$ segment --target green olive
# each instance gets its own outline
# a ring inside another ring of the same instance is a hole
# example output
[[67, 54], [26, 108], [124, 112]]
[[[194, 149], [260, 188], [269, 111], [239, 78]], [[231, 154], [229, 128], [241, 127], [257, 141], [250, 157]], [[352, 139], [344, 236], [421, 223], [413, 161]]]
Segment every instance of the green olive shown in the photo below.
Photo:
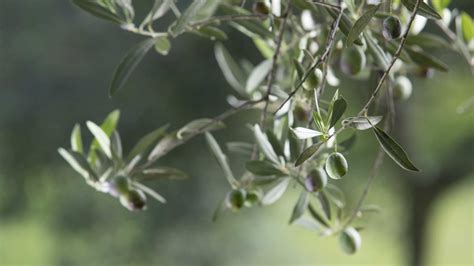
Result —
[[328, 156], [325, 166], [326, 171], [329, 176], [330, 177], [334, 179], [339, 179], [343, 177], [347, 172], [348, 168], [348, 164], [345, 158], [341, 153], [335, 152]]
[[404, 100], [408, 99], [411, 95], [412, 91], [412, 85], [411, 81], [406, 77], [404, 76], [400, 76], [396, 78], [395, 83], [393, 89], [393, 95], [394, 99], [399, 100]]
[[254, 205], [259, 203], [262, 197], [262, 191], [260, 190], [251, 190], [246, 194], [245, 205], [246, 207], [250, 207]]
[[241, 209], [244, 205], [246, 198], [246, 191], [242, 189], [237, 189], [230, 191], [227, 195], [226, 199], [226, 203], [227, 207], [233, 210], [237, 210]]
[[120, 202], [123, 206], [132, 211], [141, 210], [142, 210], [146, 209], [146, 205], [147, 201], [146, 196], [141, 190], [131, 189], [128, 192], [120, 196]]
[[265, 2], [261, 1], [258, 1], [254, 3], [252, 7], [252, 11], [256, 14], [267, 15], [270, 13], [270, 10], [268, 6]]
[[322, 169], [321, 168], [317, 168], [317, 169], [312, 170], [309, 174], [305, 179], [305, 186], [308, 191], [315, 192], [319, 191], [326, 186], [327, 182], [327, 176], [326, 172]]
[[125, 176], [121, 175], [120, 175], [113, 177], [114, 178], [109, 181], [109, 183], [110, 188], [109, 193], [114, 196], [117, 197], [120, 195], [127, 193], [129, 190], [129, 178]]
[[293, 113], [294, 116], [297, 121], [308, 121], [309, 117], [310, 119], [311, 112], [307, 106], [305, 106], [302, 104], [296, 104], [294, 108]]
[[321, 83], [323, 75], [322, 71], [321, 70], [316, 68], [314, 72], [310, 73], [303, 85], [303, 88], [307, 90], [313, 91], [313, 89], [318, 88]]
[[340, 245], [343, 251], [348, 254], [353, 254], [359, 250], [361, 246], [361, 239], [360, 235], [357, 230], [352, 227], [348, 227], [341, 233], [339, 241], [340, 241]]
[[356, 75], [362, 71], [362, 69], [364, 69], [366, 65], [366, 57], [362, 50], [358, 47], [354, 45], [350, 47], [343, 50], [341, 57], [340, 63], [341, 71], [346, 74], [349, 75]]
[[388, 16], [383, 22], [383, 29], [382, 33], [385, 39], [387, 40], [391, 40], [399, 38], [401, 35], [402, 27], [400, 22], [398, 18], [393, 16]]

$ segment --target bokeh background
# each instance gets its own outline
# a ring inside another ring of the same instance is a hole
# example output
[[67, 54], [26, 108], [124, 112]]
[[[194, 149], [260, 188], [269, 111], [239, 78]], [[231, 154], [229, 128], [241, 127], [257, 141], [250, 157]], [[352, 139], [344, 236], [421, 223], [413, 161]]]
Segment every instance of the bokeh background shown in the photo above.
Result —
[[[341, 265], [408, 265], [420, 249], [427, 265], [474, 265], [474, 190], [473, 157], [474, 111], [458, 115], [455, 108], [473, 95], [473, 77], [461, 57], [448, 51], [432, 51], [452, 67], [449, 73], [437, 73], [430, 79], [414, 78], [414, 96], [398, 107], [400, 124], [395, 133], [424, 172], [414, 175], [401, 171], [387, 159], [366, 203], [377, 203], [383, 211], [364, 220], [363, 246], [359, 253], [350, 257], [339, 250], [337, 238], [321, 238], [315, 233], [296, 226], [289, 226], [287, 222], [297, 195], [295, 188], [275, 205], [265, 208], [255, 208], [224, 216], [214, 224], [211, 220], [213, 210], [229, 189], [223, 176], [201, 137], [175, 150], [163, 159], [163, 164], [178, 167], [190, 173], [191, 179], [178, 182], [159, 182], [154, 185], [170, 202], [165, 205], [152, 203], [146, 212], [130, 213], [111, 197], [96, 192], [84, 184], [83, 179], [73, 172], [56, 152], [57, 147], [69, 145], [69, 135], [74, 123], [89, 120], [100, 122], [107, 113], [117, 108], [123, 112], [119, 127], [125, 147], [129, 148], [141, 136], [155, 128], [169, 122], [176, 128], [195, 118], [210, 117], [227, 109], [225, 98], [231, 91], [222, 76], [214, 58], [212, 42], [196, 36], [185, 35], [174, 41], [170, 55], [166, 57], [151, 52], [132, 76], [125, 89], [112, 99], [107, 98], [107, 87], [115, 66], [126, 51], [140, 39], [81, 11], [65, 0], [0, 0], [0, 265]], [[371, 134], [362, 134], [349, 160], [352, 170], [341, 185], [353, 200], [360, 194], [377, 147]], [[249, 112], [229, 119], [227, 129], [214, 134], [219, 141], [249, 139], [251, 134], [242, 125], [242, 119], [257, 119], [254, 113]], [[247, 58], [256, 64], [261, 60], [250, 41], [230, 29], [231, 40], [224, 44], [239, 58]], [[364, 84], [344, 79], [340, 90], [356, 107], [361, 105], [360, 91]], [[473, 16], [474, 2], [454, 0], [451, 6], [461, 7]], [[136, 1], [141, 11], [152, 1]], [[238, 160], [234, 170], [243, 169]]]

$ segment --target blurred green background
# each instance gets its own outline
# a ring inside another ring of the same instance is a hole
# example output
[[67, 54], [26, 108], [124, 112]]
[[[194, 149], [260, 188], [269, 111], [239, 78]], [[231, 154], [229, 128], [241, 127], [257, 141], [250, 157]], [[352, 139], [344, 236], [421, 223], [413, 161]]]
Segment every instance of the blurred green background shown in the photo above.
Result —
[[[427, 265], [474, 265], [474, 185], [473, 162], [474, 111], [459, 116], [455, 109], [473, 94], [473, 77], [459, 55], [443, 51], [433, 51], [451, 66], [450, 73], [438, 73], [431, 79], [414, 78], [414, 96], [398, 107], [400, 127], [395, 133], [423, 171], [419, 176], [400, 171], [390, 160], [386, 160], [367, 201], [379, 205], [383, 211], [364, 220], [363, 245], [359, 253], [350, 257], [341, 252], [336, 238], [321, 238], [315, 233], [287, 223], [298, 192], [294, 189], [275, 205], [267, 208], [255, 208], [224, 216], [215, 223], [211, 222], [212, 212], [229, 187], [201, 137], [167, 155], [162, 164], [178, 167], [190, 173], [191, 179], [179, 182], [159, 182], [155, 187], [170, 201], [166, 206], [153, 202], [146, 212], [130, 213], [111, 197], [92, 190], [69, 168], [56, 151], [57, 147], [69, 145], [69, 134], [75, 122], [90, 120], [100, 122], [107, 113], [117, 108], [123, 112], [119, 128], [126, 148], [130, 148], [139, 137], [157, 127], [169, 122], [176, 128], [195, 118], [210, 117], [227, 109], [225, 98], [231, 92], [215, 62], [212, 42], [196, 36], [185, 35], [174, 42], [170, 55], [165, 57], [150, 53], [135, 72], [122, 92], [112, 100], [107, 97], [107, 86], [114, 68], [125, 52], [140, 39], [77, 9], [68, 1], [0, 0], [0, 265], [334, 265], [407, 265], [414, 255], [413, 235], [422, 230], [424, 257]], [[338, 182], [354, 201], [360, 194], [377, 147], [372, 136], [367, 133], [361, 137], [349, 159], [351, 170], [344, 182]], [[257, 119], [253, 112], [229, 118], [227, 129], [214, 134], [219, 141], [249, 139], [251, 134], [242, 125], [242, 119]], [[256, 64], [260, 59], [251, 42], [230, 29], [231, 40], [224, 44], [239, 58], [246, 57]], [[359, 83], [343, 79], [341, 89], [354, 107], [353, 113], [362, 103]], [[431, 193], [438, 177], [447, 173], [457, 180], [439, 185], [439, 193]], [[473, 1], [453, 1], [452, 6], [461, 7], [473, 15]], [[412, 219], [417, 212], [427, 222], [413, 227]], [[136, 1], [143, 10], [150, 5], [151, 1]], [[424, 192], [432, 196], [419, 210], [417, 204], [426, 200]], [[459, 168], [468, 169], [457, 176]], [[234, 164], [236, 172], [243, 167]]]

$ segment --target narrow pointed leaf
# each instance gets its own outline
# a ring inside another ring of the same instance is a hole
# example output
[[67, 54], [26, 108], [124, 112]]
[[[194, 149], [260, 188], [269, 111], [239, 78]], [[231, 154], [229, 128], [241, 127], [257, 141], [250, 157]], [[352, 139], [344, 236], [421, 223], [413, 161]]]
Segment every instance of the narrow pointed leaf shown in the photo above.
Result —
[[248, 171], [256, 175], [261, 176], [281, 175], [283, 174], [281, 170], [280, 170], [270, 163], [266, 161], [259, 161], [253, 160], [255, 161], [250, 161], [246, 162], [245, 166]]
[[136, 156], [140, 154], [150, 148], [151, 144], [152, 145], [160, 138], [165, 134], [167, 129], [170, 125], [165, 125], [149, 133], [140, 139], [135, 145], [130, 152], [128, 156], [129, 161], [130, 160]]
[[84, 148], [83, 150], [83, 145], [81, 133], [81, 129], [79, 124], [76, 124], [73, 129], [71, 136], [71, 150], [77, 152], [81, 154], [83, 154]]
[[116, 23], [120, 24], [124, 23], [123, 19], [118, 16], [117, 14], [113, 13], [108, 9], [102, 6], [95, 1], [89, 0], [73, 0], [73, 3], [80, 8], [85, 11], [97, 17]]
[[186, 137], [187, 135], [191, 135], [196, 133], [200, 131], [211, 131], [223, 128], [225, 124], [220, 121], [216, 122], [212, 119], [208, 118], [203, 118], [201, 119], [197, 119], [188, 123], [180, 129], [178, 130], [176, 134], [178, 138], [178, 139], [182, 139]]
[[[419, 0], [421, 1], [417, 14], [425, 17], [429, 19], [439, 19], [443, 18], [436, 12], [436, 10], [427, 4], [422, 1], [424, 0]], [[402, 4], [410, 11], [413, 11], [417, 2], [417, 0], [401, 0]]]
[[238, 181], [235, 179], [233, 174], [229, 166], [227, 159], [227, 157], [223, 152], [215, 139], [210, 133], [206, 132], [205, 136], [209, 146], [220, 166], [224, 172], [227, 179], [230, 185], [234, 187], [238, 184]]
[[364, 29], [369, 23], [381, 5], [379, 4], [366, 9], [368, 10], [356, 21], [351, 29], [348, 34], [346, 41], [346, 46], [350, 46], [360, 35]]
[[275, 163], [278, 164], [280, 163], [278, 157], [272, 147], [265, 134], [264, 135], [260, 128], [257, 124], [254, 127], [254, 134], [258, 145], [261, 151], [265, 156], [266, 158]]
[[110, 140], [108, 136], [99, 126], [94, 123], [90, 121], [87, 121], [86, 124], [91, 133], [93, 134], [99, 145], [102, 150], [108, 158], [112, 158], [112, 155], [110, 147]]
[[163, 179], [178, 180], [185, 179], [189, 177], [186, 173], [178, 169], [169, 167], [153, 167], [155, 168], [151, 168], [143, 170], [141, 175], [140, 178], [144, 180], [159, 179]]
[[270, 205], [274, 203], [281, 198], [288, 187], [290, 182], [290, 178], [284, 178], [280, 181], [265, 194], [262, 199], [262, 204], [265, 205]]
[[325, 226], [329, 228], [330, 226], [329, 222], [326, 220], [312, 204], [308, 204], [308, 208], [309, 212], [314, 219], [320, 223], [320, 224]]
[[344, 98], [341, 97], [334, 102], [330, 120], [329, 127], [330, 128], [332, 128], [342, 116], [344, 113], [347, 107], [347, 103]]
[[132, 185], [138, 189], [143, 191], [145, 193], [152, 197], [156, 200], [164, 204], [165, 202], [166, 204], [166, 199], [161, 195], [152, 189], [142, 184], [137, 182], [133, 182]]
[[298, 139], [306, 139], [315, 137], [323, 135], [323, 133], [318, 131], [307, 128], [301, 127], [296, 127], [295, 129], [291, 128], [291, 130]]
[[299, 166], [309, 159], [316, 153], [323, 143], [324, 142], [321, 142], [314, 144], [309, 147], [302, 152], [299, 156], [296, 161], [295, 166]]
[[219, 66], [225, 78], [230, 85], [238, 92], [242, 95], [246, 95], [245, 89], [243, 84], [245, 83], [246, 77], [243, 71], [239, 65], [235, 61], [227, 50], [221, 43], [217, 43], [214, 50], [215, 56]]
[[406, 153], [400, 145], [392, 138], [385, 132], [381, 129], [375, 126], [373, 129], [376, 137], [384, 151], [401, 167], [406, 170], [413, 171], [417, 172], [420, 171], [417, 167], [415, 167], [408, 157]]
[[350, 117], [345, 119], [341, 122], [344, 127], [350, 127], [354, 128], [358, 130], [364, 130], [369, 129], [376, 125], [381, 121], [383, 117], [381, 116], [370, 116], [368, 117], [361, 116], [357, 117]]
[[58, 151], [61, 156], [66, 160], [73, 169], [87, 179], [93, 179], [97, 180], [97, 178], [94, 172], [89, 164], [85, 158], [80, 154], [76, 152], [72, 151], [68, 151], [62, 148], [59, 148]]
[[255, 67], [249, 76], [246, 83], [246, 87], [245, 89], [247, 93], [250, 93], [254, 91], [265, 79], [269, 73], [271, 69], [272, 65], [272, 60], [265, 60]]
[[123, 58], [116, 69], [111, 82], [109, 89], [109, 96], [113, 96], [118, 90], [122, 88], [131, 74], [135, 69], [140, 62], [148, 51], [155, 45], [155, 39], [151, 38], [143, 41], [134, 46]]
[[308, 199], [308, 195], [307, 191], [302, 191], [299, 197], [297, 202], [294, 207], [290, 219], [289, 223], [291, 224], [295, 221], [302, 217], [307, 208], [309, 200]]

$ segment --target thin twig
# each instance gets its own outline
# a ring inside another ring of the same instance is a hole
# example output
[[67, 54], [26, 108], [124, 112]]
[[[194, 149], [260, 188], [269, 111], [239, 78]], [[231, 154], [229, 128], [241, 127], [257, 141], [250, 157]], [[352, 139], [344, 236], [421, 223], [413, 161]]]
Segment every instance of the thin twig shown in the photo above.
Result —
[[212, 17], [207, 19], [192, 23], [190, 26], [194, 28], [197, 28], [211, 24], [229, 21], [246, 20], [263, 20], [267, 18], [269, 16], [257, 14], [253, 14], [247, 15], [238, 14], [236, 15], [230, 15], [218, 16]]
[[417, 12], [422, 1], [423, 0], [417, 0], [413, 11], [411, 15], [405, 31], [403, 35], [400, 43], [388, 67], [384, 72], [372, 94], [368, 101], [364, 106], [359, 113], [359, 115], [366, 115], [368, 110], [370, 106], [376, 98], [382, 87], [392, 68], [399, 57], [402, 51], [407, 39], [409, 33]]
[[313, 71], [323, 62], [325, 61], [328, 56], [333, 45], [333, 44], [339, 23], [341, 19], [343, 13], [343, 9], [339, 9], [339, 13], [337, 18], [332, 25], [332, 26], [326, 47], [324, 52], [320, 58], [315, 62], [313, 63], [309, 69], [301, 79], [293, 91], [290, 92], [289, 95], [274, 112], [275, 113], [283, 107], [299, 90], [302, 86], [302, 85]]
[[286, 27], [289, 14], [291, 10], [291, 4], [288, 2], [288, 6], [283, 17], [283, 20], [279, 28], [278, 33], [279, 31], [276, 41], [276, 46], [275, 51], [272, 58], [272, 64], [267, 84], [267, 89], [266, 93], [264, 97], [265, 101], [265, 104], [262, 112], [260, 124], [263, 129], [265, 128], [264, 123], [266, 119], [266, 115], [269, 103], [269, 98], [272, 92], [272, 87], [274, 83], [276, 73], [278, 58], [280, 54], [281, 46], [283, 40], [284, 32]]

